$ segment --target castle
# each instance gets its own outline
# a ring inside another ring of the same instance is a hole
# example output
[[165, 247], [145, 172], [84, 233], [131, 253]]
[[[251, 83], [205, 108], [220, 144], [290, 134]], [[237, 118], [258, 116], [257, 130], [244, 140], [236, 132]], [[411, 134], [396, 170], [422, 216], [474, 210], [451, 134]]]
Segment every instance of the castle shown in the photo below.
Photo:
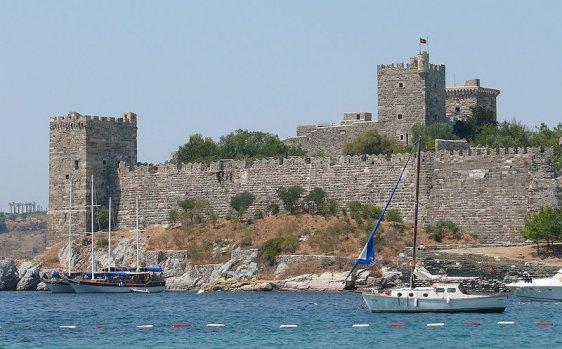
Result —
[[[135, 198], [139, 198], [141, 220], [147, 223], [165, 224], [169, 212], [177, 208], [177, 202], [188, 197], [206, 197], [220, 216], [228, 215], [230, 198], [245, 190], [255, 194], [256, 200], [247, 214], [251, 217], [259, 212], [264, 213], [272, 203], [279, 203], [276, 192], [281, 186], [300, 185], [307, 191], [320, 186], [343, 207], [353, 200], [383, 206], [407, 155], [297, 157], [248, 161], [221, 160], [211, 164], [159, 165], [137, 165], [137, 116], [133, 113], [125, 113], [122, 118], [79, 115], [74, 111], [67, 116], [50, 118], [48, 241], [49, 246], [63, 240], [67, 234], [69, 194], [72, 185], [73, 226], [76, 232], [90, 231], [88, 210], [93, 176], [97, 204], [107, 207], [110, 197], [117, 227], [128, 229], [135, 227]], [[518, 231], [528, 213], [536, 211], [539, 206], [560, 206], [562, 202], [562, 179], [552, 166], [552, 149], [502, 149], [492, 150], [457, 148], [452, 141], [438, 146], [439, 152], [423, 154], [420, 196], [420, 217], [422, 224], [432, 223], [439, 219], [451, 219], [464, 231], [473, 233], [485, 242], [513, 242], [522, 240]], [[418, 122], [428, 123], [455, 118], [465, 118], [471, 105], [484, 105], [495, 110], [495, 98], [500, 91], [480, 87], [478, 80], [469, 81], [465, 87], [445, 88], [445, 66], [429, 64], [429, 54], [422, 52], [407, 65], [378, 65], [379, 100], [378, 121], [374, 122], [370, 113], [346, 113], [342, 125], [325, 127], [300, 125], [295, 143], [312, 153], [321, 150], [328, 154], [339, 154], [343, 142], [372, 128], [408, 143], [411, 126]], [[412, 221], [414, 171], [409, 167], [390, 207], [400, 209], [406, 221]]]
[[285, 139], [286, 144], [300, 147], [309, 154], [341, 154], [344, 145], [368, 130], [372, 130], [390, 137], [400, 142], [410, 143], [412, 125], [418, 124], [427, 125], [436, 122], [452, 122], [456, 120], [464, 120], [471, 115], [471, 107], [481, 106], [489, 109], [496, 113], [496, 98], [501, 91], [495, 89], [480, 87], [480, 79], [467, 80], [463, 87], [445, 87], [445, 64], [430, 64], [428, 52], [423, 51], [410, 58], [408, 65], [403, 63], [382, 65], [377, 66], [378, 121], [373, 121], [371, 112], [346, 112], [340, 125], [302, 125], [297, 127], [297, 137]]

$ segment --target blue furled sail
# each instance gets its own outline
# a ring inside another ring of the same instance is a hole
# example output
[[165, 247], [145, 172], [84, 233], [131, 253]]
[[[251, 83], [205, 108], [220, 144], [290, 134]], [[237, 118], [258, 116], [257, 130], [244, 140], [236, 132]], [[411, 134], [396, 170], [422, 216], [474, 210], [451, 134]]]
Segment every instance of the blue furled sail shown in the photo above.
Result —
[[347, 280], [359, 264], [373, 266], [375, 263], [374, 236], [379, 227], [380, 224], [383, 219], [385, 214], [396, 191], [404, 173], [407, 166], [412, 156], [414, 150], [412, 149], [406, 162], [394, 187], [380, 216], [374, 228], [371, 233], [369, 238], [363, 248], [361, 253], [357, 259], [354, 265], [344, 280]]

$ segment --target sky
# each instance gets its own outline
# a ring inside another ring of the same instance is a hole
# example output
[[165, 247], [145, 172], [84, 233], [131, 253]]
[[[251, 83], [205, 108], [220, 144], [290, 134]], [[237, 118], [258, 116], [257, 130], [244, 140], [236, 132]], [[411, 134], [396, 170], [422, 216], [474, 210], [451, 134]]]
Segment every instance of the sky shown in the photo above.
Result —
[[499, 120], [517, 120], [531, 127], [544, 123], [551, 127], [562, 121], [561, 83], [562, 41], [562, 1], [438, 1], [336, 1], [274, 0], [200, 1], [16, 1], [0, 0], [0, 211], [9, 211], [8, 202], [36, 202], [44, 207], [48, 207], [48, 166], [49, 118], [75, 111], [85, 115], [117, 116], [131, 110], [138, 115], [138, 162], [162, 163], [193, 134], [200, 133], [217, 141], [222, 136], [239, 129], [275, 133], [282, 139], [296, 135], [297, 124], [340, 123], [344, 112], [369, 111], [376, 117], [376, 65], [406, 62], [418, 51], [419, 37], [427, 37], [431, 63], [446, 64], [447, 86], [462, 85], [467, 79], [480, 78], [482, 86], [501, 90], [497, 103]]

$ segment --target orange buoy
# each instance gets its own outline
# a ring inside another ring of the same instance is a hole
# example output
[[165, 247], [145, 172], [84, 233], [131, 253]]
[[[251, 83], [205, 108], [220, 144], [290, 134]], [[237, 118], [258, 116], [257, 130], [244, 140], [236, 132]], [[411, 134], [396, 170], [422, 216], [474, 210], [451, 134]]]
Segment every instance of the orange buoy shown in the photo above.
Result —
[[480, 322], [465, 322], [462, 324], [469, 326], [479, 326], [481, 325]]
[[393, 323], [388, 325], [390, 326], [388, 327], [402, 327], [407, 325], [403, 323]]
[[172, 324], [172, 327], [176, 328], [181, 327], [191, 327], [192, 325], [188, 323], [174, 323], [176, 324]]
[[540, 326], [553, 326], [553, 323], [551, 322], [539, 322], [535, 325]]

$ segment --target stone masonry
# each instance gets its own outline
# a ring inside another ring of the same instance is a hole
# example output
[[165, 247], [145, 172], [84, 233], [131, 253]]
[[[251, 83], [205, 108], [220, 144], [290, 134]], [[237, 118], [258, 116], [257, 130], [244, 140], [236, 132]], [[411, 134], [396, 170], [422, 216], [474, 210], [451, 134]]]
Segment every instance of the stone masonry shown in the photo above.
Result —
[[117, 170], [120, 163], [136, 164], [137, 158], [137, 136], [136, 115], [132, 113], [125, 113], [122, 118], [91, 116], [84, 116], [75, 112], [71, 112], [66, 116], [50, 118], [49, 176], [48, 245], [58, 241], [65, 234], [63, 228], [68, 226], [70, 186], [72, 182], [72, 203], [73, 211], [72, 216], [75, 233], [80, 232], [91, 231], [90, 217], [88, 213], [91, 194], [91, 179], [94, 175], [94, 189], [97, 203], [107, 207], [110, 194], [117, 208], [119, 204], [120, 193]]
[[341, 125], [302, 125], [297, 127], [297, 136], [283, 140], [286, 144], [301, 147], [309, 155], [322, 154], [337, 155], [342, 154], [343, 146], [354, 138], [370, 130], [386, 135], [400, 142], [411, 143], [412, 126], [416, 124], [428, 125], [434, 122], [453, 122], [457, 120], [465, 120], [471, 113], [471, 107], [483, 106], [496, 112], [496, 98], [501, 91], [494, 89], [480, 87], [480, 79], [468, 80], [463, 87], [445, 87], [445, 64], [430, 64], [429, 53], [424, 51], [411, 58], [409, 63], [383, 64], [377, 66], [378, 120], [373, 121], [370, 112], [345, 113]]

